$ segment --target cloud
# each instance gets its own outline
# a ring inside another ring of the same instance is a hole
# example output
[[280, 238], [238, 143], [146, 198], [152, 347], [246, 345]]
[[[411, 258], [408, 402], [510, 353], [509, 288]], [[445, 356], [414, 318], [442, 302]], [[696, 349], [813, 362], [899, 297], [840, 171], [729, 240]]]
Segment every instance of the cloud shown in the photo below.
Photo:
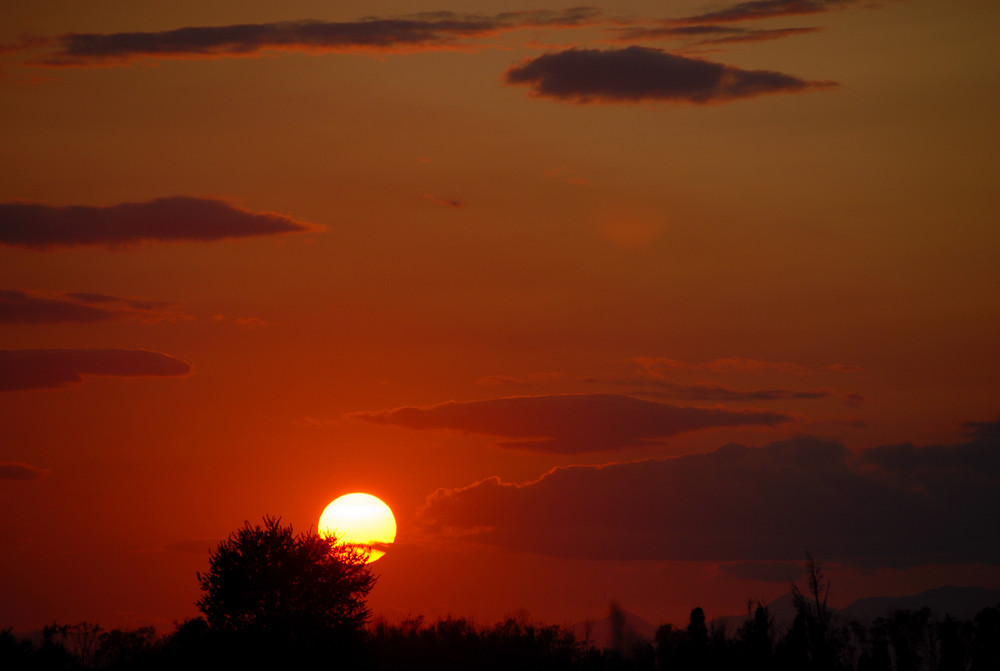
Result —
[[436, 205], [453, 209], [461, 209], [463, 206], [463, 202], [459, 199], [443, 197], [430, 194], [425, 194], [422, 198]]
[[981, 562], [1000, 565], [1000, 536], [992, 532], [1000, 525], [1000, 422], [978, 425], [970, 441], [959, 445], [928, 447], [898, 446], [869, 450], [858, 459], [839, 443], [804, 437], [753, 448], [730, 444], [712, 453], [604, 466], [573, 466], [553, 469], [535, 481], [517, 485], [491, 477], [463, 488], [439, 490], [430, 496], [418, 519], [429, 530], [525, 552], [564, 557], [631, 560], [796, 561], [807, 550], [824, 559], [845, 559], [880, 565]]
[[819, 389], [801, 390], [781, 388], [740, 390], [714, 385], [697, 384], [693, 385], [674, 384], [662, 380], [624, 381], [619, 382], [644, 387], [644, 393], [649, 394], [651, 388], [654, 395], [677, 399], [696, 401], [731, 402], [785, 400], [812, 400], [826, 398], [832, 395], [832, 391], [828, 389]]
[[809, 90], [836, 87], [834, 82], [808, 81], [778, 72], [762, 70], [746, 70], [718, 63], [673, 54], [654, 48], [632, 46], [623, 49], [611, 50], [577, 49], [545, 54], [512, 67], [506, 72], [505, 81], [510, 85], [530, 85], [531, 95], [584, 104], [599, 103], [677, 102], [700, 104], [721, 103], [768, 94], [800, 92]]
[[622, 395], [602, 394], [566, 394], [562, 395], [520, 396], [468, 402], [449, 402], [426, 407], [405, 407], [386, 411], [354, 413], [354, 417], [380, 424], [416, 429], [447, 429], [514, 439], [498, 444], [503, 448], [565, 454], [615, 450], [657, 443], [676, 434], [715, 427], [754, 425], [772, 426], [789, 420], [788, 415], [772, 412], [734, 411], [673, 406]]
[[625, 42], [644, 40], [695, 38], [693, 43], [697, 45], [754, 42], [775, 40], [797, 35], [812, 33], [822, 29], [815, 27], [805, 27], [770, 29], [754, 29], [710, 24], [706, 25], [676, 25], [671, 21], [665, 21], [662, 25], [652, 26], [634, 26], [616, 29], [618, 36], [616, 41]]
[[149, 241], [205, 241], [318, 230], [318, 227], [275, 213], [256, 213], [241, 209], [219, 200], [177, 196], [158, 199], [142, 203], [126, 203], [110, 206], [78, 206], [60, 207], [22, 202], [0, 203], [0, 244], [42, 250], [57, 247], [102, 246], [117, 248]]
[[674, 23], [683, 24], [736, 22], [788, 16], [819, 14], [857, 4], [860, 0], [753, 0], [733, 5], [727, 8], [673, 20]]
[[39, 468], [23, 462], [4, 461], [0, 461], [0, 479], [24, 481], [33, 481], [42, 479], [49, 474], [49, 470]]
[[815, 368], [788, 361], [779, 362], [741, 357], [724, 357], [705, 362], [689, 362], [661, 357], [634, 357], [628, 360], [637, 365], [650, 377], [661, 378], [669, 371], [704, 371], [721, 374], [736, 373], [757, 373], [768, 372], [799, 375], [810, 375], [824, 371], [845, 372], [859, 372], [861, 367], [845, 364], [835, 364], [821, 368]]
[[82, 381], [83, 377], [91, 375], [128, 377], [145, 376], [179, 376], [188, 374], [192, 368], [187, 363], [162, 353], [145, 350], [111, 349], [27, 349], [23, 350], [0, 350], [0, 391], [15, 391], [59, 388]]
[[155, 323], [166, 320], [172, 321], [191, 318], [179, 311], [176, 304], [165, 302], [132, 299], [98, 293], [68, 292], [50, 294], [34, 291], [8, 290], [0, 289], [0, 323], [19, 324], [87, 323], [119, 319], [135, 319], [143, 323]]
[[798, 28], [768, 29], [747, 29], [736, 31], [729, 34], [701, 40], [699, 44], [745, 43], [776, 40], [788, 37], [812, 33], [820, 31], [819, 27], [800, 27]]
[[450, 12], [434, 12], [409, 15], [399, 18], [370, 18], [346, 22], [307, 20], [241, 25], [186, 27], [168, 31], [76, 34], [70, 33], [52, 40], [54, 51], [40, 59], [37, 64], [51, 66], [109, 65], [126, 63], [139, 58], [208, 58], [253, 56], [263, 51], [350, 52], [389, 52], [453, 48], [465, 38], [485, 36], [518, 29], [535, 27], [556, 28], [586, 25], [596, 20], [601, 13], [595, 8], [579, 7], [560, 11], [539, 10], [503, 13], [491, 16]]

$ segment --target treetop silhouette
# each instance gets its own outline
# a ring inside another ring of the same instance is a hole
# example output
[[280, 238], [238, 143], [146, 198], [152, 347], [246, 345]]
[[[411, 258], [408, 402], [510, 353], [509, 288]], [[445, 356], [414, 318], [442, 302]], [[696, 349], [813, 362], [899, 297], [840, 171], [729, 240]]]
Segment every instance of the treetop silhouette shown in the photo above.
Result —
[[334, 537], [325, 538], [312, 531], [295, 535], [291, 525], [281, 525], [280, 518], [264, 517], [261, 525], [246, 523], [217, 546], [210, 556], [208, 571], [198, 577], [203, 594], [196, 604], [213, 630], [237, 634], [258, 635], [290, 641], [328, 640], [331, 636], [353, 636], [359, 634], [370, 615], [364, 600], [376, 581], [365, 563], [367, 555], [353, 546], [339, 544]]

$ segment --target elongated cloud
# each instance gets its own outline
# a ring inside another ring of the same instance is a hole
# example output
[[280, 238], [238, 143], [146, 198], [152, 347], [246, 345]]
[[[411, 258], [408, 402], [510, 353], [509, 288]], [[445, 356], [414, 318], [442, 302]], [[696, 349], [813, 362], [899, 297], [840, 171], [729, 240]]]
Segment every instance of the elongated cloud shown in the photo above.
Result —
[[505, 82], [514, 85], [529, 85], [531, 95], [578, 103], [618, 103], [663, 102], [706, 104], [727, 102], [769, 94], [798, 92], [837, 86], [832, 82], [808, 81], [778, 72], [762, 70], [745, 70], [723, 64], [682, 56], [651, 48], [633, 46], [616, 50], [575, 49], [543, 55], [510, 68], [505, 75]]
[[795, 561], [807, 550], [823, 558], [851, 560], [871, 565], [979, 562], [1000, 564], [1000, 487], [1000, 423], [978, 425], [969, 443], [926, 448], [899, 446], [865, 452], [859, 460], [840, 444], [805, 437], [754, 448], [731, 444], [707, 454], [603, 466], [577, 466], [553, 469], [534, 482], [514, 485], [492, 477], [460, 489], [440, 490], [430, 496], [419, 517], [427, 529], [521, 551], [557, 556], [599, 559], [749, 561]]
[[715, 427], [751, 425], [772, 426], [789, 420], [789, 416], [772, 412], [745, 412], [673, 406], [621, 395], [603, 394], [555, 395], [510, 397], [469, 402], [449, 402], [427, 407], [408, 407], [378, 412], [355, 413], [355, 417], [377, 423], [415, 429], [447, 429], [514, 439], [499, 443], [500, 447], [567, 454], [614, 450], [650, 444], [680, 433]]
[[42, 469], [23, 462], [5, 461], [0, 461], [0, 479], [24, 481], [32, 481], [44, 478], [50, 472], [46, 469]]
[[776, 17], [817, 14], [858, 4], [860, 0], [753, 0], [748, 2], [742, 2], [723, 9], [673, 20], [674, 23], [723, 23], [756, 20]]
[[736, 356], [715, 359], [705, 362], [691, 362], [661, 357], [635, 357], [629, 360], [641, 368], [651, 377], [660, 377], [672, 371], [704, 371], [721, 374], [736, 373], [778, 373], [800, 375], [816, 374], [825, 371], [847, 373], [860, 372], [860, 367], [848, 364], [833, 364], [821, 368], [811, 367], [798, 363], [787, 361], [770, 361]]
[[316, 226], [274, 213], [256, 213], [241, 209], [219, 200], [188, 197], [168, 197], [142, 203], [126, 203], [103, 207], [81, 206], [58, 207], [41, 204], [21, 203], [0, 203], [0, 244], [41, 250], [56, 247], [94, 246], [121, 247], [151, 241], [207, 241], [318, 230]]
[[82, 381], [85, 375], [126, 377], [149, 376], [180, 376], [191, 372], [189, 364], [165, 354], [146, 350], [110, 349], [29, 349], [25, 350], [0, 350], [0, 391], [15, 391], [59, 388]]
[[251, 56], [266, 50], [321, 52], [430, 50], [454, 46], [463, 39], [531, 27], [572, 27], [593, 22], [601, 12], [592, 8], [580, 7], [559, 11], [540, 10], [503, 13], [491, 16], [445, 12], [422, 13], [398, 18], [371, 18], [347, 22], [333, 22], [306, 20], [257, 24], [188, 27], [158, 32], [129, 32], [105, 34], [67, 34], [57, 39], [55, 52], [41, 59], [40, 65], [64, 66], [123, 63], [139, 58], [209, 58]]
[[697, 384], [693, 385], [685, 385], [675, 384], [660, 380], [647, 380], [639, 383], [622, 381], [623, 384], [633, 384], [644, 388], [644, 393], [670, 398], [694, 401], [731, 402], [750, 401], [791, 400], [812, 400], [826, 398], [833, 393], [827, 389], [811, 389], [807, 390], [779, 388], [739, 390], [716, 385]]
[[667, 20], [664, 25], [652, 27], [646, 26], [637, 26], [617, 29], [617, 41], [627, 42], [645, 40], [692, 38], [694, 43], [703, 45], [710, 44], [741, 43], [767, 41], [816, 32], [821, 29], [814, 27], [806, 27], [771, 29], [754, 29], [711, 24], [705, 25], [677, 25]]
[[55, 294], [0, 289], [0, 323], [11, 324], [43, 324], [96, 322], [117, 319], [135, 319], [144, 323], [155, 323], [161, 321], [189, 318], [178, 310], [176, 304], [164, 302], [132, 299], [103, 294], [76, 292], [67, 292]]

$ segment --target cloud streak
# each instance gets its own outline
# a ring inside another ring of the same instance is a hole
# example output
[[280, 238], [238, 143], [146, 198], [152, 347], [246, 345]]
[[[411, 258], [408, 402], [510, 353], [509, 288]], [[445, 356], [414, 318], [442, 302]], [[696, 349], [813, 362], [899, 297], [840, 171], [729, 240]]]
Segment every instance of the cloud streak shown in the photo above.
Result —
[[529, 85], [530, 95], [580, 104], [660, 102], [705, 104], [724, 103], [763, 95], [833, 88], [838, 84], [827, 81], [809, 81], [774, 71], [760, 70], [746, 70], [722, 64], [673, 54], [654, 48], [633, 46], [622, 49], [610, 50], [576, 49], [546, 54], [511, 67], [504, 76], [507, 85]]
[[145, 350], [113, 349], [27, 349], [23, 350], [0, 350], [0, 391], [13, 391], [55, 389], [81, 382], [85, 376], [107, 376], [128, 377], [151, 376], [180, 376], [188, 374], [191, 370], [190, 364], [162, 353]]
[[818, 14], [858, 4], [860, 0], [754, 0], [747, 2], [742, 2], [724, 9], [672, 20], [671, 23], [680, 24], [723, 23], [756, 20], [779, 17]]
[[307, 20], [254, 24], [185, 27], [169, 31], [141, 32], [66, 34], [54, 40], [55, 50], [40, 59], [36, 64], [57, 66], [116, 65], [142, 58], [209, 58], [254, 56], [264, 51], [347, 52], [383, 52], [429, 50], [457, 47], [463, 39], [491, 35], [524, 28], [562, 28], [586, 25], [595, 21], [601, 14], [596, 8], [579, 7], [560, 11], [539, 10], [503, 13], [490, 16], [449, 12], [420, 13], [397, 18], [371, 18], [346, 22]]
[[693, 401], [731, 402], [789, 400], [813, 400], [827, 398], [832, 394], [832, 390], [824, 389], [799, 390], [782, 388], [739, 390], [716, 385], [699, 384], [691, 385], [676, 384], [660, 380], [647, 380], [645, 381], [620, 381], [621, 384], [630, 384], [645, 388], [643, 393], [671, 398]]
[[734, 411], [674, 406], [622, 395], [604, 394], [566, 394], [510, 397], [468, 402], [449, 402], [426, 407], [405, 407], [386, 411], [354, 413], [353, 417], [380, 424], [423, 430], [446, 429], [512, 439], [498, 444], [503, 448], [565, 454], [607, 451], [654, 444], [676, 434], [716, 427], [755, 425], [773, 426], [791, 419], [782, 413], [758, 411]]
[[636, 560], [795, 561], [807, 550], [823, 558], [852, 560], [874, 565], [981, 562], [1000, 564], [1000, 537], [982, 531], [997, 528], [1000, 520], [1000, 430], [999, 422], [977, 425], [969, 442], [948, 446], [916, 447], [909, 445], [875, 448], [856, 457], [839, 443], [804, 437], [753, 448], [730, 444], [709, 454], [599, 466], [575, 466], [553, 469], [534, 482], [515, 484], [492, 477], [463, 488], [437, 490], [418, 516], [427, 529], [515, 550], [563, 557]]
[[798, 375], [808, 375], [828, 371], [843, 373], [860, 372], [859, 367], [847, 364], [834, 364], [820, 368], [811, 367], [790, 361], [771, 361], [741, 357], [724, 357], [705, 362], [691, 362], [661, 357], [635, 357], [628, 360], [640, 367], [650, 377], [661, 377], [671, 371], [705, 371], [718, 374], [741, 373], [774, 373]]
[[185, 319], [189, 317], [178, 310], [176, 304], [157, 301], [138, 300], [103, 294], [78, 292], [68, 292], [49, 294], [34, 291], [8, 290], [0, 289], [0, 324], [28, 324], [33, 325], [67, 323], [86, 323], [107, 321], [117, 319], [134, 319], [144, 323], [154, 323], [166, 320]]
[[162, 198], [142, 203], [126, 203], [104, 207], [84, 206], [57, 207], [41, 204], [14, 202], [0, 203], [0, 244], [39, 250], [62, 247], [101, 246], [116, 248], [147, 242], [206, 241], [322, 230], [315, 225], [297, 221], [288, 216], [269, 212], [257, 213], [241, 209], [219, 200], [178, 196]]
[[617, 29], [618, 36], [616, 41], [627, 42], [643, 40], [677, 39], [694, 38], [694, 44], [703, 45], [711, 44], [744, 43], [775, 40], [820, 31], [819, 27], [806, 27], [771, 29], [751, 29], [738, 27], [715, 25], [678, 25], [668, 24], [654, 27], [638, 26]]
[[23, 462], [7, 461], [2, 461], [0, 464], [0, 480], [33, 481], [39, 480], [47, 476], [50, 472], [46, 469], [42, 469]]

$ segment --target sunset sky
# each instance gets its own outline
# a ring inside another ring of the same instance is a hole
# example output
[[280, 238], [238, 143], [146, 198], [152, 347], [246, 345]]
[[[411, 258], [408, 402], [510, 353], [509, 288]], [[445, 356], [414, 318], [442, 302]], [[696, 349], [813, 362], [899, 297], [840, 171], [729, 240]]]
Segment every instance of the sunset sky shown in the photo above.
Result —
[[522, 608], [541, 621], [563, 623], [603, 616], [611, 599], [653, 623], [682, 622], [695, 605], [712, 617], [743, 612], [747, 598], [771, 600], [786, 592], [808, 550], [827, 567], [834, 606], [872, 595], [900, 595], [949, 584], [1000, 587], [1000, 52], [996, 0], [623, 0], [596, 6], [500, 0], [397, 1], [7, 0], [0, 5], [0, 628], [32, 629], [54, 621], [160, 628], [192, 616], [209, 549], [242, 524], [271, 514], [306, 531], [333, 498], [368, 491], [391, 505], [399, 524], [396, 544], [373, 568], [380, 578], [368, 601], [376, 617], [463, 615], [487, 622]]

